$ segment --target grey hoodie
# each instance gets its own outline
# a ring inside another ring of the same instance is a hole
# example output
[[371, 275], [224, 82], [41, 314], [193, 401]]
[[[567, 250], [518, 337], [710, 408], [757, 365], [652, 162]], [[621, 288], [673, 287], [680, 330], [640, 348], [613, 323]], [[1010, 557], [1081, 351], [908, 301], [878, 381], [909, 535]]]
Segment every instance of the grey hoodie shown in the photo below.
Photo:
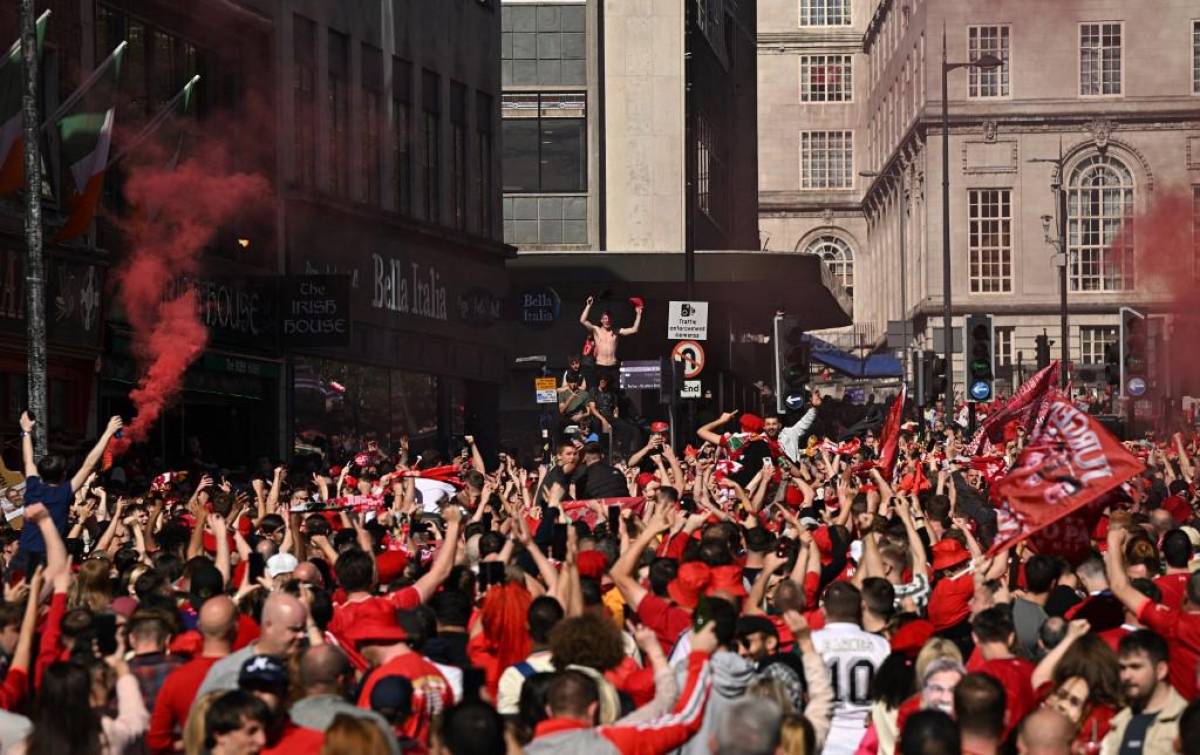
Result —
[[[719, 720], [729, 706], [744, 695], [747, 687], [756, 676], [755, 664], [734, 652], [719, 649], [710, 659], [713, 681], [712, 690], [705, 707], [703, 722], [700, 731], [682, 747], [675, 751], [676, 755], [710, 755], [709, 739]], [[674, 665], [676, 677], [681, 689], [686, 682], [687, 664], [686, 659]]]

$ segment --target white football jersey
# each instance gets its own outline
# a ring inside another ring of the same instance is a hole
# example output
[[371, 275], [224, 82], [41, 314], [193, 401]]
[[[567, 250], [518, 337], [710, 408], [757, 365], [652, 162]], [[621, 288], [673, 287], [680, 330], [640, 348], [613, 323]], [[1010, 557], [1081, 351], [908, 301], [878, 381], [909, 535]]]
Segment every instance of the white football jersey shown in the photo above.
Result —
[[888, 641], [884, 637], [864, 631], [858, 624], [835, 622], [813, 632], [813, 644], [829, 670], [835, 701], [830, 733], [823, 751], [824, 755], [853, 755], [866, 730], [866, 721], [872, 702], [870, 693], [872, 681], [877, 670], [891, 651]]

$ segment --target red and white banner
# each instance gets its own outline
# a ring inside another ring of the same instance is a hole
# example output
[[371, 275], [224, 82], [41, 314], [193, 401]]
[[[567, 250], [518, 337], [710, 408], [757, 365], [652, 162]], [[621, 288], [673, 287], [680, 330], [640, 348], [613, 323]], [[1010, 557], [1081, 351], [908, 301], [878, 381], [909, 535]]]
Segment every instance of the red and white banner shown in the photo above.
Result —
[[907, 388], [905, 384], [899, 393], [893, 401], [880, 433], [879, 440], [880, 449], [878, 465], [885, 480], [891, 482], [892, 476], [898, 453], [901, 420], [906, 400]]
[[565, 515], [573, 521], [584, 521], [591, 527], [595, 527], [599, 521], [599, 517], [593, 506], [605, 508], [609, 506], [620, 506], [623, 510], [630, 509], [639, 517], [643, 514], [646, 498], [639, 496], [563, 501], [561, 507]]
[[[1064, 399], [1056, 398], [1049, 406], [1044, 423], [1028, 447], [1024, 449], [1015, 467], [992, 487], [991, 495], [998, 503], [998, 532], [992, 552], [1008, 547], [1061, 521], [1092, 503], [1144, 470], [1145, 466], [1099, 423]], [[1090, 531], [1082, 520], [1078, 529]], [[1060, 539], [1067, 540], [1067, 533], [1059, 533]]]
[[1059, 361], [1054, 361], [1050, 365], [1036, 373], [1023, 383], [1009, 400], [1000, 409], [990, 412], [965, 450], [968, 455], [977, 456], [986, 451], [986, 446], [1003, 442], [1005, 427], [1015, 420], [1030, 434], [1035, 430], [1042, 411], [1051, 395], [1051, 391], [1059, 380]]

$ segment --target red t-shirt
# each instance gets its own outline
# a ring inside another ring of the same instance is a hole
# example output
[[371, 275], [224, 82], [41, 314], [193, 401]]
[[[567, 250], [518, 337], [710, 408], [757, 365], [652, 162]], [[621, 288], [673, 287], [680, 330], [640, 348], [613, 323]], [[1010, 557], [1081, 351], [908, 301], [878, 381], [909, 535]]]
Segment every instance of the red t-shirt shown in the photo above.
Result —
[[942, 578], [934, 586], [928, 602], [928, 617], [938, 632], [954, 626], [970, 615], [969, 603], [974, 591], [973, 576], [968, 573], [955, 578]]
[[1180, 573], [1178, 574], [1169, 574], [1157, 577], [1153, 581], [1162, 593], [1162, 604], [1176, 610], [1180, 609], [1186, 592], [1186, 586], [1191, 573]]
[[296, 726], [289, 722], [283, 732], [278, 741], [261, 751], [262, 755], [319, 755], [323, 749], [325, 737], [325, 733], [319, 730]]
[[326, 629], [343, 639], [349, 629], [364, 620], [379, 621], [389, 624], [396, 624], [396, 610], [408, 610], [414, 608], [422, 603], [419, 591], [414, 587], [409, 586], [384, 596], [374, 596], [358, 601], [347, 601], [335, 604], [332, 619]]
[[648, 591], [637, 607], [637, 615], [641, 622], [654, 631], [665, 652], [669, 654], [682, 634], [692, 626], [692, 614]]
[[1023, 658], [1012, 657], [1008, 658], [987, 660], [982, 664], [981, 671], [992, 676], [1000, 682], [1006, 692], [1006, 730], [1010, 731], [1019, 724], [1022, 720], [1036, 705], [1036, 698], [1031, 682], [1034, 665]]
[[1138, 621], [1161, 635], [1167, 640], [1169, 652], [1169, 679], [1172, 686], [1187, 700], [1195, 699], [1197, 693], [1196, 674], [1197, 663], [1200, 659], [1200, 613], [1183, 612], [1164, 605], [1147, 601], [1139, 612]]
[[430, 741], [431, 720], [454, 704], [452, 689], [440, 670], [428, 660], [416, 653], [408, 652], [393, 658], [374, 670], [366, 680], [357, 703], [359, 707], [370, 709], [370, 697], [375, 684], [380, 680], [390, 676], [402, 676], [409, 679], [413, 687], [411, 707], [412, 713], [401, 729], [405, 736], [426, 744]]
[[155, 754], [172, 752], [176, 729], [181, 732], [186, 724], [196, 694], [209, 670], [220, 658], [201, 656], [187, 662], [170, 673], [166, 678], [158, 694], [146, 738], [146, 743], [150, 752]]

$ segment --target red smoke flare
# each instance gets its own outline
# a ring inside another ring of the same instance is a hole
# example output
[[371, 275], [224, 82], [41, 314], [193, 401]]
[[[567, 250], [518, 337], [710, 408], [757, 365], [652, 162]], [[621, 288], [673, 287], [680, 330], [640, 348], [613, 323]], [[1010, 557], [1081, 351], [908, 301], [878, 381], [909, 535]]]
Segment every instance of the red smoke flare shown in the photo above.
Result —
[[202, 251], [222, 226], [245, 210], [245, 206], [266, 200], [271, 190], [264, 176], [227, 169], [225, 152], [213, 144], [173, 168], [165, 160], [133, 167], [126, 180], [125, 196], [135, 211], [119, 222], [131, 246], [129, 259], [118, 274], [118, 298], [132, 328], [133, 350], [141, 375], [131, 397], [136, 414], [124, 432], [131, 441], [143, 441], [163, 410], [179, 395], [187, 367], [203, 352], [209, 335], [199, 316], [195, 292], [188, 286], [178, 285], [181, 279], [196, 274]]

